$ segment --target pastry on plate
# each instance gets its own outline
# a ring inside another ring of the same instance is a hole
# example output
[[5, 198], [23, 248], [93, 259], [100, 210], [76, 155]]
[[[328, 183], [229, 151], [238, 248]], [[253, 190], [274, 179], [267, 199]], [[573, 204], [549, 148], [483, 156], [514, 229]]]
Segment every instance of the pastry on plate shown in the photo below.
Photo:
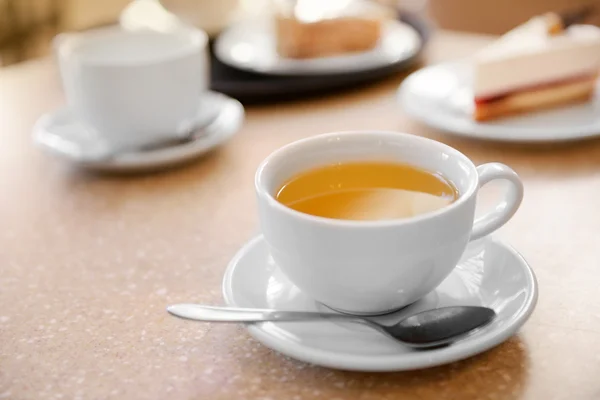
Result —
[[396, 17], [392, 9], [378, 3], [366, 0], [285, 0], [277, 2], [274, 19], [275, 27], [276, 50], [281, 57], [299, 59], [333, 56], [370, 50], [377, 45], [382, 34], [385, 21]]
[[474, 119], [478, 121], [489, 120], [511, 115], [588, 101], [593, 97], [600, 65], [600, 28], [590, 25], [573, 25], [565, 29], [562, 20], [557, 14], [550, 13], [534, 17], [505, 34], [496, 41], [476, 54], [473, 63]]

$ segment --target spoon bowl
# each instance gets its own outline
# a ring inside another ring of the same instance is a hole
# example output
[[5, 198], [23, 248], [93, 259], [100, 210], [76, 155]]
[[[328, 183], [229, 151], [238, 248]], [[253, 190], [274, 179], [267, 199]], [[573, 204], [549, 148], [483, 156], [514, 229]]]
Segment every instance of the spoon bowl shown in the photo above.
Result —
[[491, 322], [496, 314], [493, 309], [479, 306], [451, 306], [427, 310], [407, 317], [396, 323], [387, 325], [376, 322], [371, 319], [347, 314], [259, 309], [205, 306], [194, 304], [178, 304], [167, 307], [169, 313], [180, 318], [208, 322], [224, 322], [253, 323], [270, 321], [291, 322], [322, 320], [330, 320], [352, 322], [368, 326], [412, 348], [419, 349], [433, 348], [447, 345], [465, 336], [473, 333], [477, 329]]

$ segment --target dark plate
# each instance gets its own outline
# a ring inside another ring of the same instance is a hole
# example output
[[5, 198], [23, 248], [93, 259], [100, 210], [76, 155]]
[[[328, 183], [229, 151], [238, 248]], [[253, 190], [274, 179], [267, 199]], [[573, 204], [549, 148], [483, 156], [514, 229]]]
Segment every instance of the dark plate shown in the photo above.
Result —
[[398, 19], [414, 28], [422, 39], [422, 45], [420, 49], [414, 56], [383, 67], [365, 71], [333, 75], [289, 76], [276, 76], [257, 74], [233, 68], [219, 61], [215, 56], [211, 46], [211, 89], [228, 95], [246, 103], [255, 102], [263, 102], [287, 99], [303, 96], [317, 94], [338, 89], [352, 87], [389, 76], [397, 72], [405, 70], [418, 60], [429, 38], [430, 31], [425, 21], [421, 18], [413, 14], [401, 13]]

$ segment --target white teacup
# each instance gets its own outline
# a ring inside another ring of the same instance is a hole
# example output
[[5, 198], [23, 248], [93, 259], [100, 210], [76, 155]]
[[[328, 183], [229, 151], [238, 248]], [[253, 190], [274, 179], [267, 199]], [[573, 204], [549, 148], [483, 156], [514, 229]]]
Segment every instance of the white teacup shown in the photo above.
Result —
[[[355, 314], [379, 314], [389, 312], [414, 302], [438, 286], [451, 272], [465, 251], [468, 243], [491, 233], [506, 223], [518, 209], [523, 197], [523, 185], [516, 173], [510, 167], [497, 163], [484, 164], [477, 167], [462, 153], [444, 144], [414, 135], [377, 131], [358, 131], [325, 134], [301, 140], [283, 147], [270, 155], [258, 168], [255, 179], [261, 228], [274, 261], [294, 284], [316, 300], [334, 309]], [[405, 219], [373, 221], [355, 221], [324, 218], [299, 212], [285, 206], [275, 199], [274, 194], [285, 181], [300, 172], [323, 165], [347, 161], [397, 161], [440, 173], [454, 184], [459, 193], [458, 199], [450, 205], [432, 212]], [[508, 192], [491, 212], [475, 219], [476, 196], [481, 186], [494, 179], [504, 179], [511, 183]]]
[[208, 39], [204, 31], [185, 27], [166, 33], [148, 30], [125, 30], [119, 27], [109, 27], [81, 33], [61, 34], [55, 40], [55, 49], [59, 63], [61, 76], [68, 105], [75, 115], [87, 126], [93, 129], [115, 148], [133, 145], [146, 144], [162, 139], [187, 133], [196, 123], [201, 94], [207, 89], [209, 74], [207, 50]]

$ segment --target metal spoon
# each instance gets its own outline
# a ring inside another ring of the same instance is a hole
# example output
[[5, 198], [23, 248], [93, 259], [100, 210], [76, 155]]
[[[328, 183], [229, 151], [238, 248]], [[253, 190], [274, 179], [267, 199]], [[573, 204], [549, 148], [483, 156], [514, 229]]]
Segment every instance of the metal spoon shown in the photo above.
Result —
[[266, 309], [235, 308], [206, 306], [194, 304], [178, 304], [167, 307], [167, 311], [173, 315], [181, 318], [209, 322], [242, 322], [249, 323], [271, 321], [286, 322], [324, 320], [346, 321], [366, 325], [375, 329], [401, 342], [410, 347], [422, 349], [446, 345], [490, 322], [496, 315], [493, 309], [476, 306], [450, 306], [424, 311], [410, 316], [392, 325], [385, 325], [363, 317], [345, 314], [292, 311], [282, 311]]

